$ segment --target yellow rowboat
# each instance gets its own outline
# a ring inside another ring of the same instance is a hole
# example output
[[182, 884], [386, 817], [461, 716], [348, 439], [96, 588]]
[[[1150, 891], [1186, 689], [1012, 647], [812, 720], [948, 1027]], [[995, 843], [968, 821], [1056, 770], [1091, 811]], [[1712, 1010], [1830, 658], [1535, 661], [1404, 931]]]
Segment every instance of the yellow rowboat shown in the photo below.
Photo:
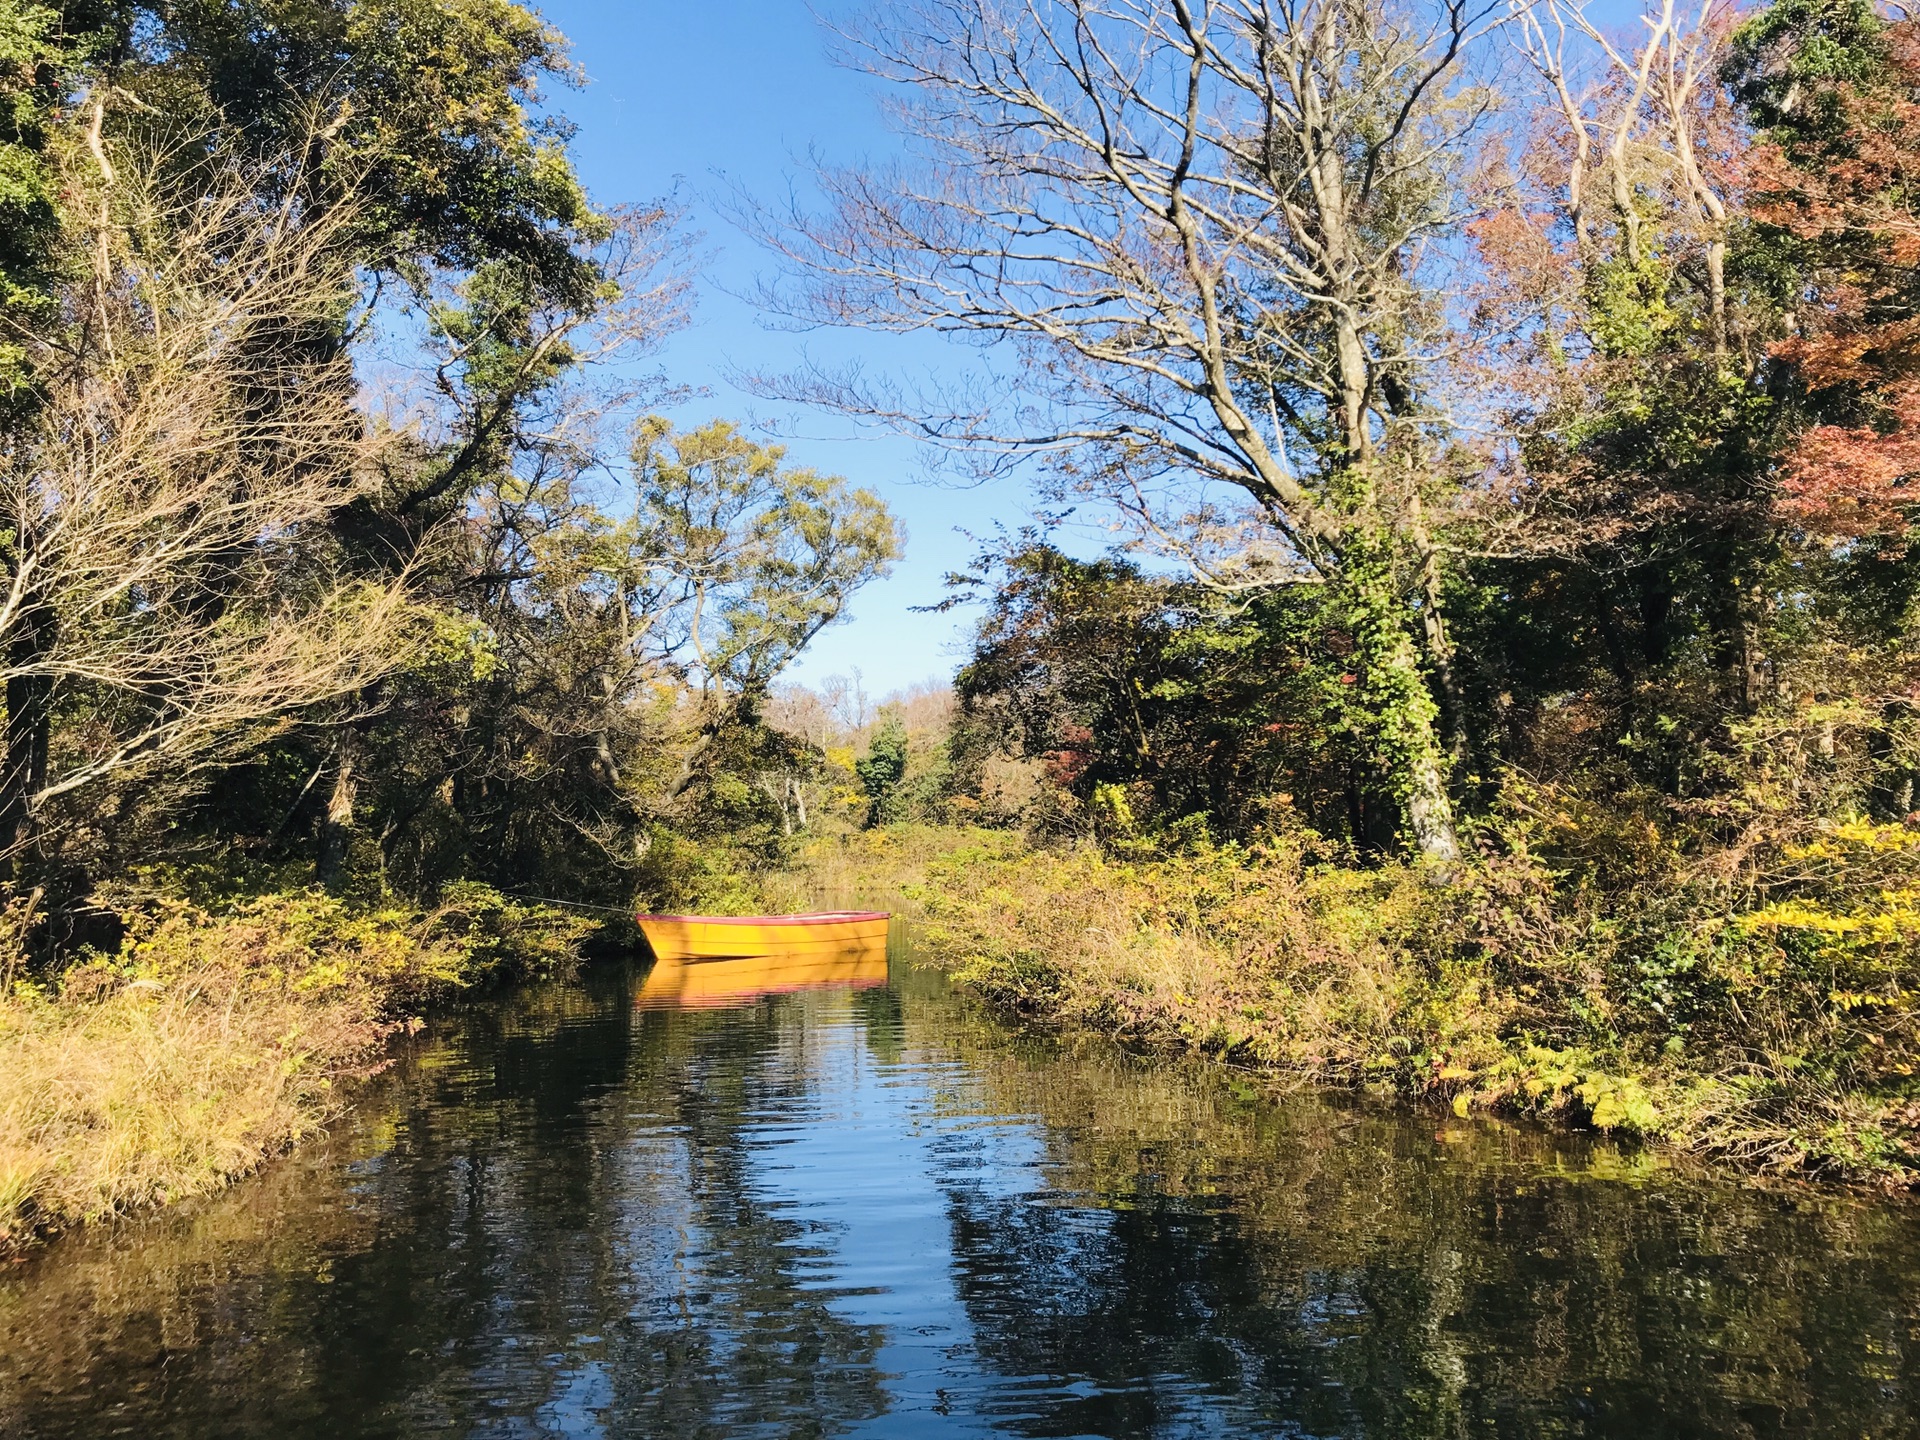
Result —
[[722, 1007], [745, 1004], [764, 995], [824, 986], [862, 987], [886, 984], [889, 916], [883, 912], [836, 912], [820, 914], [761, 917], [719, 917], [642, 915], [635, 917], [656, 958], [635, 999], [641, 1009]]
[[656, 959], [686, 961], [741, 958], [755, 956], [829, 956], [872, 951], [884, 957], [890, 917], [886, 912], [828, 912], [782, 916], [730, 917], [663, 915], [639, 915], [635, 918]]

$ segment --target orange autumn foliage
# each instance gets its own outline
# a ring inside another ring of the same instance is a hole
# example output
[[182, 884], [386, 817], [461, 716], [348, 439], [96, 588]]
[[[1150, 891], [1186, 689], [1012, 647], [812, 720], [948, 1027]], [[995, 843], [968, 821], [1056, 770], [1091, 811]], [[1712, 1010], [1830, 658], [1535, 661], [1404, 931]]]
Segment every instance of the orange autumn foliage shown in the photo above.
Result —
[[1793, 366], [1810, 392], [1839, 393], [1853, 423], [1816, 424], [1805, 433], [1784, 468], [1779, 504], [1783, 518], [1834, 538], [1900, 535], [1908, 527], [1914, 478], [1920, 477], [1920, 316], [1915, 311], [1914, 274], [1920, 258], [1920, 22], [1899, 21], [1881, 35], [1885, 65], [1872, 85], [1848, 87], [1839, 97], [1847, 121], [1844, 151], [1815, 141], [1775, 140], [1757, 147], [1754, 159], [1755, 217], [1788, 231], [1818, 257], [1813, 302], [1797, 317], [1798, 333], [1772, 347], [1775, 357]]
[[1819, 533], [1837, 537], [1903, 534], [1909, 524], [1908, 512], [1917, 500], [1911, 482], [1920, 475], [1920, 380], [1909, 380], [1881, 389], [1876, 396], [1890, 410], [1890, 427], [1817, 425], [1803, 436], [1783, 478], [1780, 506], [1783, 515]]

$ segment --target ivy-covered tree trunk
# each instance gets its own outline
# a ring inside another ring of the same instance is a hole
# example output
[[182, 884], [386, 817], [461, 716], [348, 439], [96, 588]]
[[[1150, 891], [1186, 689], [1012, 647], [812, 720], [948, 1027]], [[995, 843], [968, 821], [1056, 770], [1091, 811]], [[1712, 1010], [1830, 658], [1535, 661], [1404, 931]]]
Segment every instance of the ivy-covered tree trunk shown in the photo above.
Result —
[[1442, 702], [1441, 730], [1450, 760], [1457, 762], [1465, 755], [1469, 744], [1468, 725], [1469, 708], [1453, 666], [1453, 647], [1446, 620], [1439, 550], [1426, 523], [1417, 491], [1410, 504], [1407, 527], [1418, 569], [1419, 614], [1426, 657]]
[[1344, 582], [1349, 591], [1357, 650], [1363, 669], [1361, 703], [1374, 723], [1394, 799], [1400, 807], [1408, 841], [1420, 858], [1443, 866], [1458, 862], [1461, 853], [1446, 783], [1446, 762], [1438, 731], [1439, 713], [1407, 624], [1407, 609], [1397, 592], [1388, 546], [1383, 537], [1354, 548], [1345, 571]]

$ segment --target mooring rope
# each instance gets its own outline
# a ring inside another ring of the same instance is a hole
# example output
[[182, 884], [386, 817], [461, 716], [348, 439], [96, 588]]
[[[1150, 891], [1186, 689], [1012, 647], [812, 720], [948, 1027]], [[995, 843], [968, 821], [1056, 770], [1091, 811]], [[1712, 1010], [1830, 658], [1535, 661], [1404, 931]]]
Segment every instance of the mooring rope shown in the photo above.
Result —
[[497, 890], [501, 894], [509, 898], [632, 918], [636, 912], [630, 908], [605, 906], [559, 899], [503, 890]]

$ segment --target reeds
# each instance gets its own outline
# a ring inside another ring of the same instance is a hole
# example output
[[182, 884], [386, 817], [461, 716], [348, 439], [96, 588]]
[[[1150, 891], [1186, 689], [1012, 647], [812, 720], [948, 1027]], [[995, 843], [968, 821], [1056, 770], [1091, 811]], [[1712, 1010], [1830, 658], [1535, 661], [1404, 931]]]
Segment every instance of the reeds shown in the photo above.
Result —
[[209, 967], [172, 980], [121, 983], [94, 999], [57, 999], [23, 995], [0, 1001], [0, 1252], [36, 1235], [217, 1189], [323, 1125], [341, 1103], [337, 1082], [373, 1057], [390, 1027], [371, 1018], [360, 998], [243, 986], [231, 971]]

